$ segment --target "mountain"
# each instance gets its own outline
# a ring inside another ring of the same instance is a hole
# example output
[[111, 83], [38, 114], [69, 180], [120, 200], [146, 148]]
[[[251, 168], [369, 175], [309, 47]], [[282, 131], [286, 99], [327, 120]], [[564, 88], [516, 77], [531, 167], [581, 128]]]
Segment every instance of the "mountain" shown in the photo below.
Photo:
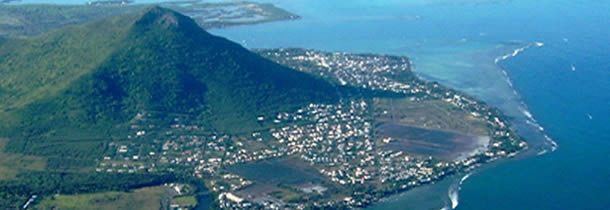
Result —
[[0, 135], [14, 139], [98, 139], [113, 136], [113, 130], [123, 125], [140, 112], [174, 113], [192, 116], [221, 132], [242, 132], [257, 125], [256, 116], [268, 116], [316, 102], [330, 102], [338, 100], [336, 88], [324, 80], [280, 65], [263, 58], [226, 39], [212, 35], [200, 28], [192, 19], [173, 11], [159, 7], [151, 7], [139, 13], [111, 18], [96, 22], [62, 28], [34, 38], [0, 41]]

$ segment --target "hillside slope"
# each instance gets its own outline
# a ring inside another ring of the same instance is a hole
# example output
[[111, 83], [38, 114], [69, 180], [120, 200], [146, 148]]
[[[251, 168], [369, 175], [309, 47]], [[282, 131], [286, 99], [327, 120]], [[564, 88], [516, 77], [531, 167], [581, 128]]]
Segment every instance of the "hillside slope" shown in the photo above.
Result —
[[[102, 139], [115, 136], [118, 129], [140, 112], [178, 113], [188, 115], [205, 122], [220, 132], [242, 132], [257, 125], [256, 118], [299, 107], [312, 102], [330, 102], [338, 99], [335, 87], [323, 80], [269, 61], [228, 40], [209, 34], [198, 26], [192, 19], [170, 10], [153, 6], [140, 13], [107, 19], [98, 22], [64, 28], [31, 39], [6, 41], [0, 47], [0, 108], [0, 136], [29, 140], [68, 139]], [[24, 144], [20, 148], [29, 147]]]

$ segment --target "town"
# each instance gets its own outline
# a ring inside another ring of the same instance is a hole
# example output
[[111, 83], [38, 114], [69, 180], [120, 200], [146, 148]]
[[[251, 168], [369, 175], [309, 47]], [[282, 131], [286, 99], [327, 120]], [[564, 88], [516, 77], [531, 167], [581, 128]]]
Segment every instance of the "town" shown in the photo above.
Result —
[[[500, 158], [512, 156], [527, 147], [526, 143], [512, 131], [504, 116], [498, 111], [466, 95], [436, 83], [418, 79], [411, 70], [410, 60], [406, 57], [336, 53], [327, 53], [302, 49], [276, 49], [257, 51], [261, 55], [284, 65], [333, 81], [340, 87], [350, 87], [375, 91], [357, 97], [347, 98], [336, 104], [312, 104], [290, 112], [281, 112], [273, 116], [260, 116], [255, 119], [261, 125], [260, 129], [244, 134], [226, 134], [207, 129], [205, 125], [192, 117], [178, 114], [165, 114], [143, 111], [133, 118], [127, 140], [112, 142], [108, 146], [110, 152], [101, 158], [96, 171], [103, 173], [142, 173], [155, 172], [184, 173], [203, 179], [209, 189], [217, 195], [217, 203], [221, 208], [230, 209], [256, 208], [273, 209], [316, 207], [364, 207], [390, 194], [401, 192], [428, 183], [437, 181], [446, 176], [471, 170], [480, 164]], [[403, 98], [414, 103], [437, 101], [482, 122], [490, 140], [485, 150], [464, 158], [450, 160], [435, 157], [412, 154], [385, 145], [400, 140], [378, 134], [379, 115], [392, 111], [376, 109], [374, 100], [386, 100], [384, 93], [391, 93], [394, 97]], [[256, 169], [268, 173], [256, 174], [248, 171], [250, 164], [262, 164]], [[301, 174], [299, 179], [282, 178], [278, 173]]]

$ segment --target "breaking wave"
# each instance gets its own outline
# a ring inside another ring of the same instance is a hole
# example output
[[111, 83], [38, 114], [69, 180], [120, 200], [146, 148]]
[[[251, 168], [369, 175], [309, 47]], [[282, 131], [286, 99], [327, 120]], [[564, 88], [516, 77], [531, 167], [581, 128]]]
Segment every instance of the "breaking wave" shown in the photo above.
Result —
[[515, 57], [529, 49], [533, 47], [535, 47], [539, 48], [544, 46], [545, 44], [541, 42], [534, 42], [523, 47], [515, 49], [510, 53], [495, 58], [494, 62], [497, 64], [502, 61]]
[[[528, 109], [526, 104], [522, 101], [519, 107], [519, 109], [525, 118], [525, 122], [535, 128], [543, 135], [545, 140], [543, 149], [536, 154], [539, 155], [543, 155], [549, 152], [553, 152], [558, 148], [558, 144], [550, 137], [544, 133], [545, 129], [538, 123], [532, 113]], [[463, 183], [473, 174], [469, 173], [463, 177], [456, 183], [449, 188], [448, 193], [449, 202], [440, 210], [451, 210], [456, 209], [459, 205], [459, 192]], [[495, 58], [494, 62], [497, 66], [501, 62], [517, 56], [531, 48], [539, 48], [544, 46], [545, 44], [541, 42], [534, 42], [520, 48], [518, 48], [509, 53]], [[503, 68], [501, 68], [506, 82], [513, 90], [514, 95], [521, 99], [521, 97], [515, 89], [512, 81], [509, 76], [508, 72]]]
[[472, 173], [468, 173], [463, 177], [455, 184], [450, 187], [448, 192], [449, 202], [445, 207], [441, 208], [441, 210], [452, 210], [457, 208], [459, 204], [459, 192], [461, 189], [462, 184], [472, 175]]
[[[544, 133], [545, 129], [538, 123], [531, 112], [529, 112], [525, 103], [521, 102], [519, 109], [526, 119], [526, 123], [536, 128], [544, 137], [545, 142], [544, 143], [545, 147], [536, 154], [539, 155], [543, 155], [550, 151], [550, 152], [554, 152], [558, 148], [558, 144], [550, 137]], [[526, 46], [516, 49], [511, 52], [501, 56], [495, 58], [494, 63], [499, 65], [499, 62], [504, 61], [517, 56], [531, 48], [540, 48], [546, 45], [542, 42], [535, 42], [526, 45]], [[502, 72], [506, 79], [507, 84], [513, 89], [513, 93], [519, 98], [521, 97], [514, 88], [513, 82], [511, 80], [506, 70], [502, 67]]]

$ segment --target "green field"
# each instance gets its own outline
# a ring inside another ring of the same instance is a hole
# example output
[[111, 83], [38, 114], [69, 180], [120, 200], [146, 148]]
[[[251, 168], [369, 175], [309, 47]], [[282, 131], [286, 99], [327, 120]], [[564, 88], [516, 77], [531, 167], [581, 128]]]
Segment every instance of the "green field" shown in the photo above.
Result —
[[107, 209], [118, 210], [122, 209], [131, 210], [143, 209], [141, 210], [161, 209], [163, 203], [168, 204], [168, 193], [171, 189], [164, 186], [158, 186], [139, 189], [132, 192], [109, 192], [73, 195], [61, 195], [53, 197], [49, 197], [42, 200], [39, 204], [35, 206], [35, 209], [59, 209], [63, 210], [76, 209]]
[[181, 206], [188, 206], [193, 207], [197, 205], [197, 198], [194, 196], [182, 196], [174, 198], [172, 203]]
[[45, 158], [34, 156], [24, 155], [20, 154], [8, 153], [4, 151], [6, 143], [8, 142], [8, 140], [0, 138], [0, 180], [12, 179], [16, 178], [17, 174], [22, 171], [38, 171], [46, 169], [47, 162]]

